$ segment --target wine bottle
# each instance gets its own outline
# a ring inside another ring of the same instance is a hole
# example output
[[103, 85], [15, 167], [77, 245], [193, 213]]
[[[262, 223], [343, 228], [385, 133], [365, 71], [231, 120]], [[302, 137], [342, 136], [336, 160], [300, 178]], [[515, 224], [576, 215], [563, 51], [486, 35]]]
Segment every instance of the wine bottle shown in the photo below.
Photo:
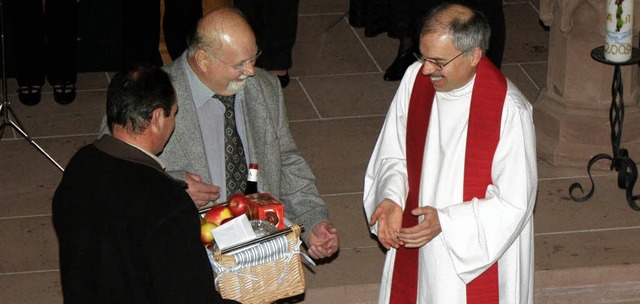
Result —
[[253, 194], [258, 192], [258, 164], [254, 163], [250, 163], [249, 167], [246, 190], [245, 189], [245, 194]]

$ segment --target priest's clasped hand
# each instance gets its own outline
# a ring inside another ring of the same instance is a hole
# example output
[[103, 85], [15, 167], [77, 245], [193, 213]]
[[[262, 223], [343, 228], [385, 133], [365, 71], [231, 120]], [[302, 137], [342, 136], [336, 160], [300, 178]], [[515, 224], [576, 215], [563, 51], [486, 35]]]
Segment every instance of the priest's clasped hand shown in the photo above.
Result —
[[401, 240], [398, 237], [398, 233], [401, 228], [402, 222], [402, 214], [403, 212], [401, 207], [393, 201], [389, 199], [384, 199], [376, 208], [370, 219], [369, 225], [373, 225], [378, 224], [378, 231], [377, 236], [379, 241], [386, 249], [390, 249], [392, 247], [397, 248], [403, 244]]
[[391, 200], [385, 198], [378, 206], [372, 215], [370, 225], [378, 224], [378, 240], [386, 249], [395, 248], [402, 246], [409, 248], [418, 248], [426, 244], [434, 238], [441, 232], [441, 228], [437, 211], [434, 207], [420, 207], [416, 208], [411, 211], [414, 216], [423, 216], [423, 220], [417, 225], [412, 227], [402, 228], [402, 216], [403, 212], [401, 207]]
[[403, 242], [404, 246], [408, 248], [418, 248], [423, 246], [429, 242], [438, 235], [442, 231], [440, 225], [438, 213], [436, 209], [432, 207], [418, 207], [411, 211], [412, 215], [417, 216], [423, 216], [423, 220], [419, 222], [416, 226], [400, 229], [398, 235], [399, 239]]

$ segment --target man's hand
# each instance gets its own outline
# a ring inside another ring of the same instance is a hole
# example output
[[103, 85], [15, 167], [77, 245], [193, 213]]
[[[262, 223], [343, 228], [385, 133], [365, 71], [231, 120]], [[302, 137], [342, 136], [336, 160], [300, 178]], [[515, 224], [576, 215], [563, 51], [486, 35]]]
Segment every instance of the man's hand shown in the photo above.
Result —
[[198, 175], [190, 172], [185, 173], [184, 181], [189, 185], [186, 191], [194, 202], [197, 207], [203, 206], [212, 201], [217, 200], [220, 196], [220, 187], [212, 185], [202, 182], [202, 178]]
[[390, 249], [390, 247], [398, 248], [402, 243], [397, 234], [402, 225], [402, 216], [403, 212], [401, 207], [393, 201], [389, 199], [384, 199], [377, 207], [371, 217], [370, 225], [378, 224], [378, 240], [386, 249]]
[[432, 207], [420, 207], [412, 210], [411, 213], [415, 216], [424, 216], [424, 220], [415, 226], [407, 228], [401, 228], [399, 231], [398, 236], [406, 248], [416, 248], [421, 247], [429, 242], [434, 238], [442, 231], [439, 220], [438, 214], [436, 209]]
[[308, 246], [308, 252], [311, 257], [315, 259], [319, 259], [329, 257], [335, 253], [339, 248], [339, 238], [337, 229], [330, 221], [323, 221], [318, 223], [314, 226], [309, 234], [307, 248]]

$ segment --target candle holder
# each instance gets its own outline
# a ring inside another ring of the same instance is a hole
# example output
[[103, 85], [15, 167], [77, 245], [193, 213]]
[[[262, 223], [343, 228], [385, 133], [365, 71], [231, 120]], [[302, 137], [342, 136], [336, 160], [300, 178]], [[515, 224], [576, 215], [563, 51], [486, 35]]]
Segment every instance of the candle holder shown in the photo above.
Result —
[[640, 195], [633, 195], [633, 191], [638, 175], [637, 167], [634, 161], [629, 157], [628, 150], [620, 147], [624, 120], [623, 85], [620, 66], [627, 65], [636, 64], [640, 62], [640, 48], [632, 48], [632, 56], [628, 61], [622, 62], [613, 62], [606, 59], [604, 55], [604, 46], [600, 46], [592, 50], [591, 57], [598, 62], [614, 66], [614, 71], [612, 83], [612, 98], [609, 113], [609, 118], [611, 129], [612, 156], [604, 153], [593, 156], [587, 166], [587, 170], [591, 184], [591, 189], [583, 196], [578, 196], [574, 194], [575, 190], [579, 190], [584, 193], [582, 185], [577, 182], [573, 183], [569, 188], [570, 197], [575, 201], [580, 202], [584, 202], [591, 198], [595, 190], [595, 185], [591, 173], [592, 166], [599, 160], [606, 159], [611, 161], [610, 170], [615, 169], [618, 173], [618, 187], [621, 189], [626, 189], [626, 197], [629, 207], [636, 211], [640, 211], [640, 207], [635, 201], [640, 199]]

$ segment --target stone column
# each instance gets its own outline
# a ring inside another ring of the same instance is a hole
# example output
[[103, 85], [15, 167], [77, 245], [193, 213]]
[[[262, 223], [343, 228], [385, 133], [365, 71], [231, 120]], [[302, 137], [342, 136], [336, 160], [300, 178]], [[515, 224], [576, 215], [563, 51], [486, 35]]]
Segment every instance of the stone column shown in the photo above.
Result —
[[[592, 156], [601, 153], [612, 155], [609, 109], [611, 104], [611, 89], [614, 67], [593, 60], [590, 55], [592, 49], [604, 45], [606, 9], [607, 0], [540, 0], [540, 18], [550, 29], [549, 53], [546, 84], [534, 106], [534, 117], [537, 133], [538, 156], [542, 159], [558, 166], [566, 165], [580, 167], [585, 167]], [[640, 159], [640, 113], [638, 83], [638, 65], [621, 66], [624, 91], [625, 112], [621, 147], [628, 149], [631, 159]], [[637, 35], [639, 26], [640, 0], [634, 0], [634, 45], [637, 45]], [[609, 162], [602, 160], [595, 167], [608, 168]]]

